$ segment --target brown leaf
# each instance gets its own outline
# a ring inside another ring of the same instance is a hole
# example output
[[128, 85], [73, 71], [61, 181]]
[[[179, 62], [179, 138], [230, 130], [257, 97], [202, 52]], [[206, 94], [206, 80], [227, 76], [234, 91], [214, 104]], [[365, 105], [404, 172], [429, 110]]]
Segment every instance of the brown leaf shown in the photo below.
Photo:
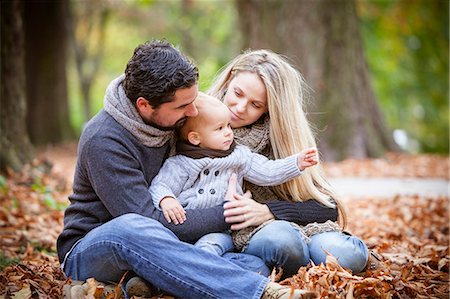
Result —
[[27, 299], [31, 298], [31, 290], [29, 285], [25, 285], [21, 290], [12, 295], [12, 299]]

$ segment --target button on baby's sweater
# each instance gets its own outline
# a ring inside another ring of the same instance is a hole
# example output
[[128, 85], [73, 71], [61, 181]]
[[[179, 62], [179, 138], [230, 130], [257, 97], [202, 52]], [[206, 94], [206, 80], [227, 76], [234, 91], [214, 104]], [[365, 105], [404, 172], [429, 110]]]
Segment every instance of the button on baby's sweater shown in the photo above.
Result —
[[217, 176], [219, 175], [219, 171], [217, 171], [219, 170], [215, 171], [214, 175], [215, 173], [215, 176]]
[[204, 169], [204, 174], [207, 175], [209, 174], [209, 170], [207, 168], [205, 171]]
[[216, 192], [214, 189], [210, 189], [210, 193], [213, 194], [217, 193]]
[[199, 194], [203, 194], [204, 192], [204, 190], [203, 189], [199, 189], [198, 192]]

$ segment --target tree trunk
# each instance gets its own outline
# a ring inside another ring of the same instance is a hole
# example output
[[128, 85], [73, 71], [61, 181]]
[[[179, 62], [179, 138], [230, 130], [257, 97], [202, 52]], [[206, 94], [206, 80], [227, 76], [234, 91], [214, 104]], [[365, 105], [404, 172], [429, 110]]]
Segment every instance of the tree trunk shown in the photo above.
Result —
[[73, 2], [69, 8], [67, 16], [68, 32], [69, 39], [74, 51], [75, 63], [83, 101], [84, 122], [89, 121], [93, 114], [91, 107], [91, 89], [99, 70], [104, 55], [106, 30], [106, 26], [110, 15], [110, 8], [107, 2], [97, 1], [99, 2], [93, 1], [79, 4]]
[[9, 167], [16, 171], [20, 170], [24, 164], [30, 161], [33, 155], [33, 150], [27, 134], [25, 123], [26, 108], [25, 89], [24, 58], [24, 47], [22, 21], [22, 2], [18, 0], [13, 1], [1, 1], [1, 83], [0, 87], [1, 91], [0, 104], [0, 170], [4, 171]]
[[348, 157], [359, 158], [380, 156], [387, 150], [397, 150], [390, 131], [386, 127], [370, 82], [370, 76], [364, 54], [354, 0], [279, 1], [275, 0], [259, 1], [253, 0], [249, 1], [237, 0], [241, 28], [247, 48], [268, 48], [289, 57], [301, 72], [314, 92], [311, 106], [307, 107], [310, 121], [319, 129], [319, 146], [325, 160], [341, 160]]
[[66, 43], [67, 32], [66, 27], [67, 1], [24, 1], [24, 20], [26, 56], [25, 56], [27, 101], [28, 105], [27, 124], [31, 140], [35, 144], [55, 143], [73, 137], [73, 132], [70, 126], [69, 117], [66, 72]]

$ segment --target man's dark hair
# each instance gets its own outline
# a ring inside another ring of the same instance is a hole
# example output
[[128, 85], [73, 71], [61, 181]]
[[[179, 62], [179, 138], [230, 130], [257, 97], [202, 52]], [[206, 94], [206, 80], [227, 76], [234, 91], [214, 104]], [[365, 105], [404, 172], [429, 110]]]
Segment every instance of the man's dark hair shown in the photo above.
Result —
[[138, 97], [144, 97], [155, 109], [165, 102], [171, 102], [175, 93], [178, 89], [191, 87], [197, 83], [199, 74], [196, 66], [183, 54], [166, 40], [153, 40], [140, 45], [135, 49], [132, 57], [129, 61], [125, 70], [125, 79], [123, 85], [127, 97], [135, 104]]

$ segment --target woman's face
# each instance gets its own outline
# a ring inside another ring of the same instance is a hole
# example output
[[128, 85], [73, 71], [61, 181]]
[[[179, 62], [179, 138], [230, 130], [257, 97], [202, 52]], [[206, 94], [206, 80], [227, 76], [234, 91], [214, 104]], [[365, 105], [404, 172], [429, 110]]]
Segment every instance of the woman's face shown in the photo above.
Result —
[[230, 82], [226, 93], [223, 100], [231, 112], [231, 128], [237, 128], [249, 125], [253, 123], [261, 117], [264, 113], [268, 111], [267, 102], [267, 95], [265, 86], [262, 80], [256, 73], [248, 72], [239, 72]]

